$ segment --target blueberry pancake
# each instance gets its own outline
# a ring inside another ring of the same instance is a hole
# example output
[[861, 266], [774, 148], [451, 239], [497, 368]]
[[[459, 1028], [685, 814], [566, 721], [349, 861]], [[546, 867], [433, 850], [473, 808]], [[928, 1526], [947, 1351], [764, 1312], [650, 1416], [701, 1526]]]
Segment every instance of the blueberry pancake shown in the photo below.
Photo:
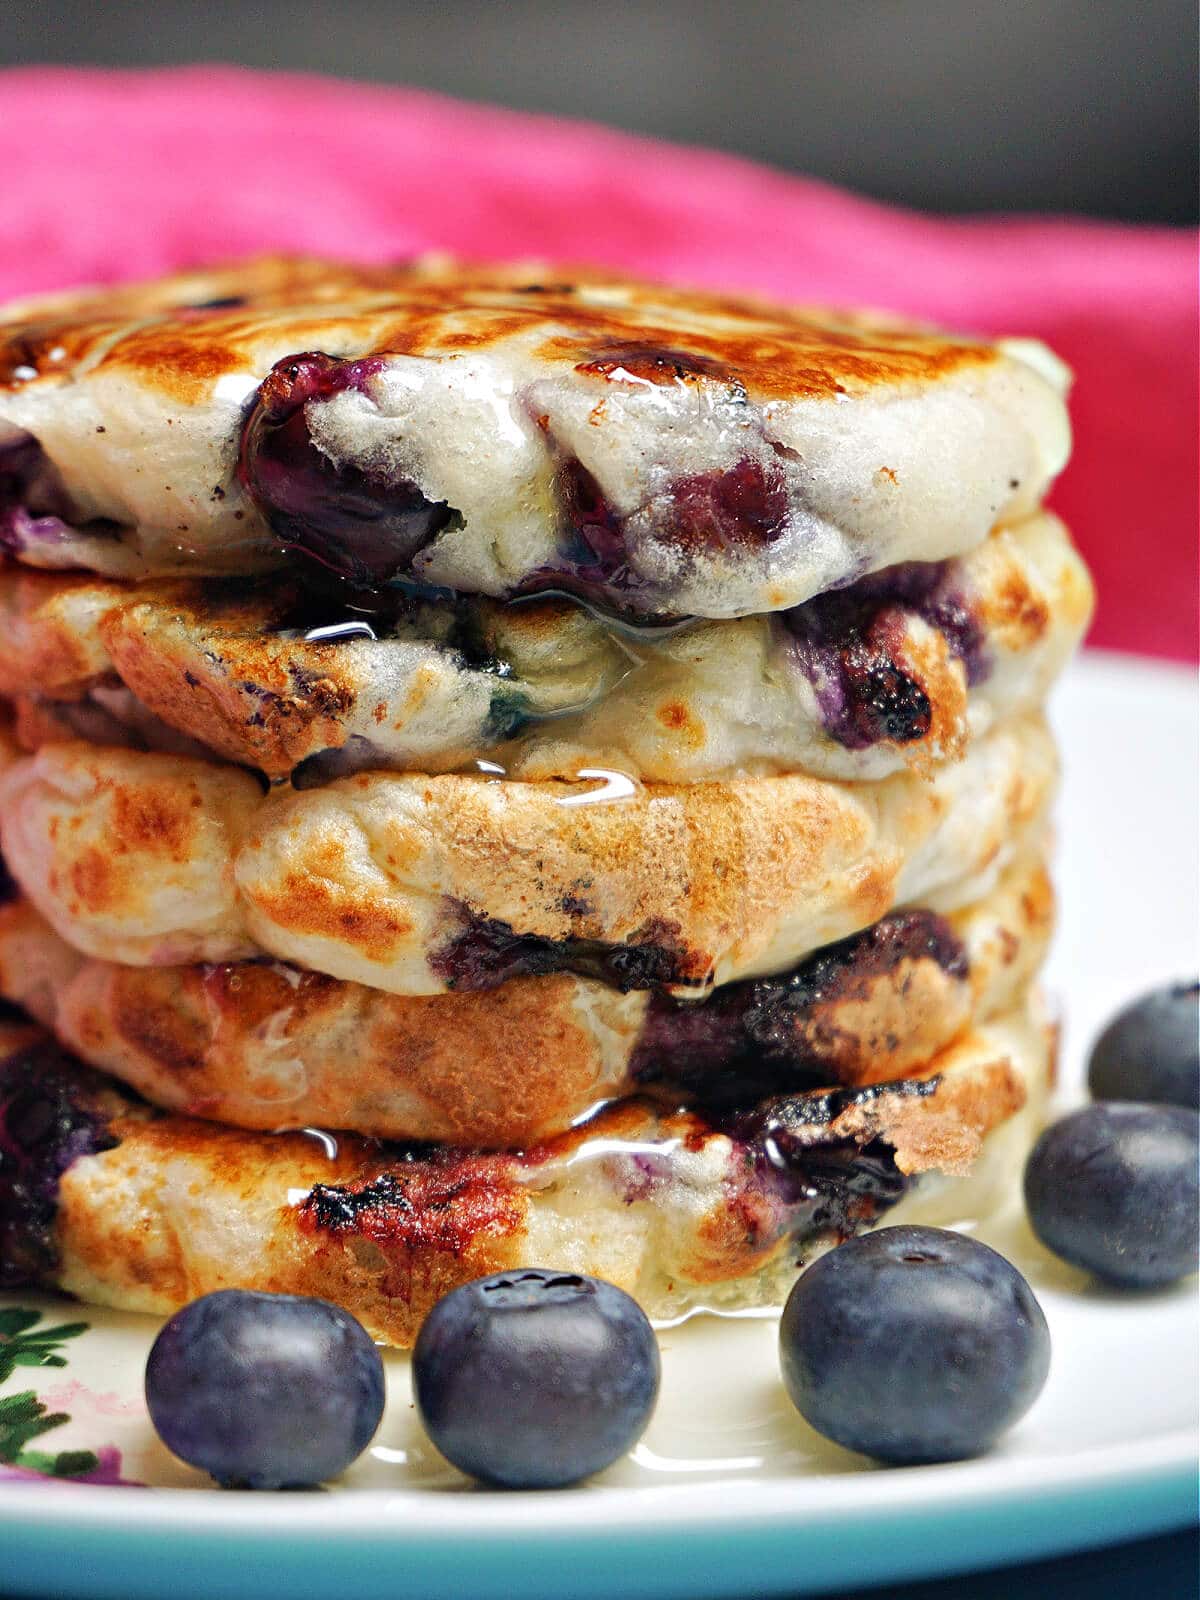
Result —
[[596, 773], [576, 783], [516, 783], [486, 776], [363, 774], [309, 790], [268, 793], [246, 771], [185, 758], [63, 742], [11, 762], [0, 781], [0, 830], [7, 865], [25, 893], [61, 936], [84, 953], [141, 966], [241, 960], [266, 953], [341, 978], [408, 996], [491, 986], [524, 973], [575, 972], [623, 989], [666, 988], [686, 996], [734, 980], [788, 970], [810, 952], [872, 924], [895, 906], [953, 910], [979, 898], [1041, 831], [1057, 774], [1054, 746], [1040, 717], [1008, 720], [927, 778], [906, 771], [876, 784], [847, 785], [797, 775], [686, 785], [638, 784], [617, 774]]
[[980, 1216], [1006, 1195], [1041, 1117], [1055, 1049], [1034, 989], [1054, 920], [1046, 860], [1058, 764], [1043, 701], [1092, 612], [1091, 579], [1044, 497], [1069, 454], [1065, 369], [1036, 342], [960, 337], [875, 314], [794, 309], [556, 266], [469, 266], [440, 257], [381, 267], [275, 257], [0, 308], [0, 1288], [51, 1284], [91, 1301], [159, 1314], [227, 1285], [320, 1296], [346, 1306], [382, 1341], [408, 1346], [436, 1298], [479, 1274], [531, 1265], [611, 1279], [658, 1317], [779, 1303], [812, 1256], [880, 1220], [941, 1224]]
[[1035, 509], [1069, 454], [1065, 369], [1033, 341], [984, 342], [859, 313], [804, 311], [559, 268], [469, 267], [437, 261], [381, 269], [277, 258], [130, 287], [26, 301], [0, 314], [0, 541], [23, 562], [130, 577], [191, 572], [242, 574], [287, 562], [367, 595], [395, 584], [504, 597], [559, 589], [629, 615], [729, 618], [781, 610], [900, 562], [934, 562], [963, 553]]
[[734, 1307], [779, 1301], [801, 1261], [879, 1220], [940, 1222], [978, 1215], [995, 1203], [1040, 1112], [1051, 1058], [1051, 1035], [1029, 1011], [1022, 1009], [973, 1030], [929, 1064], [927, 1077], [865, 1088], [782, 1096], [725, 1116], [659, 1112], [642, 1099], [626, 1100], [562, 1137], [512, 1153], [380, 1144], [348, 1135], [252, 1134], [153, 1110], [20, 1023], [0, 1026], [0, 1288], [27, 1282], [54, 1284], [88, 1301], [163, 1314], [210, 1290], [239, 1286], [320, 1296], [347, 1307], [382, 1341], [408, 1346], [432, 1303], [454, 1286], [488, 1272], [531, 1264], [592, 1273], [632, 1291], [650, 1313], [666, 1319], [697, 1305]]
[[273, 962], [140, 969], [80, 956], [20, 899], [0, 907], [0, 995], [41, 1019], [77, 1057], [125, 1082], [157, 1106], [257, 1131], [320, 1125], [388, 1139], [416, 1139], [501, 1148], [560, 1134], [601, 1102], [639, 1093], [665, 1103], [725, 1107], [814, 1086], [861, 1086], [922, 1072], [925, 1063], [970, 1027], [1014, 1008], [1043, 958], [1053, 919], [1052, 892], [1042, 859], [1037, 855], [1009, 869], [991, 896], [949, 918], [921, 909], [890, 914], [859, 934], [814, 954], [788, 973], [724, 986], [701, 1001], [612, 987], [566, 974], [514, 978], [495, 989], [429, 997], [402, 997]]
[[18, 703], [20, 734], [27, 747], [74, 738], [177, 753], [209, 753], [304, 787], [355, 770], [453, 771], [485, 758], [517, 778], [572, 777], [583, 768], [604, 766], [654, 781], [684, 782], [792, 771], [861, 781], [955, 757], [999, 719], [1036, 708], [1082, 634], [1091, 610], [1091, 582], [1061, 523], [1045, 513], [994, 534], [955, 562], [906, 564], [774, 615], [655, 629], [620, 627], [568, 601], [544, 599], [512, 606], [479, 599], [448, 605], [408, 598], [389, 617], [322, 625], [303, 586], [279, 578], [123, 584], [93, 578], [0, 568], [0, 622], [8, 646], [0, 662], [0, 692]]

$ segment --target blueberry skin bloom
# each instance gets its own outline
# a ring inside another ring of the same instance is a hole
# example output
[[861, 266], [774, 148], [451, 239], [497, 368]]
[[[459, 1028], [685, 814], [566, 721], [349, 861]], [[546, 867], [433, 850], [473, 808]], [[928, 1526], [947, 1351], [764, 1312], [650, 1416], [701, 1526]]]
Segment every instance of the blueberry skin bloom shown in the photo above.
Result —
[[1195, 981], [1168, 986], [1140, 997], [1112, 1018], [1093, 1046], [1088, 1065], [1088, 1083], [1094, 1099], [1163, 1103], [1200, 1108], [1200, 984]]
[[381, 1356], [364, 1328], [345, 1311], [319, 1299], [236, 1290], [215, 1291], [192, 1302], [168, 1321], [153, 1345], [146, 1367], [145, 1390], [151, 1419], [162, 1440], [179, 1458], [209, 1473], [223, 1486], [271, 1489], [312, 1485], [334, 1478], [361, 1454], [377, 1430], [384, 1409], [385, 1387]]
[[818, 1259], [797, 1281], [786, 1303], [780, 1327], [780, 1358], [785, 1388], [796, 1407], [815, 1430], [850, 1449], [894, 1465], [956, 1460], [980, 1454], [1028, 1411], [1046, 1382], [1051, 1344], [1043, 1312], [1023, 1276], [997, 1252], [973, 1239], [946, 1230], [915, 1226], [887, 1228], [855, 1238]]
[[534, 1269], [483, 1277], [454, 1291], [437, 1303], [423, 1324], [414, 1349], [413, 1374], [417, 1406], [428, 1433], [439, 1450], [462, 1471], [492, 1486], [529, 1489], [567, 1486], [602, 1470], [629, 1450], [644, 1431], [655, 1405], [660, 1379], [660, 1358], [653, 1330], [638, 1304], [616, 1286], [584, 1276]]
[[1200, 1115], [1192, 1109], [1176, 1106], [1107, 1102], [1083, 1108], [1045, 1129], [1029, 1157], [1023, 1185], [1030, 1223], [1040, 1240], [1055, 1254], [1113, 1284], [1138, 1288], [1162, 1287], [1198, 1269]]

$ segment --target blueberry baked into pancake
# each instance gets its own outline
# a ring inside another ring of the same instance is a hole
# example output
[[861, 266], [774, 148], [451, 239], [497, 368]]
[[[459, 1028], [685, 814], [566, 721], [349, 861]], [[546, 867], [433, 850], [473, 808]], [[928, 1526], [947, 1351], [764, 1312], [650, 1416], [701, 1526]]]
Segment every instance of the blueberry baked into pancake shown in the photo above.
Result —
[[1065, 369], [1037, 343], [953, 336], [874, 314], [795, 309], [548, 266], [469, 267], [438, 258], [390, 268], [274, 257], [144, 284], [59, 295], [0, 310], [0, 1004], [0, 1286], [37, 1281], [101, 1303], [162, 1314], [211, 1289], [236, 1286], [320, 1295], [347, 1307], [380, 1339], [408, 1346], [437, 1297], [481, 1273], [525, 1265], [597, 1274], [630, 1290], [653, 1316], [778, 1302], [813, 1255], [882, 1220], [945, 1222], [983, 1212], [1005, 1193], [1038, 1125], [1054, 1055], [1035, 987], [1054, 917], [1047, 851], [1057, 763], [1043, 702], [1091, 615], [1091, 580], [1044, 496], [1069, 454]]
[[794, 1275], [796, 1261], [878, 1220], [937, 1220], [946, 1214], [945, 1183], [955, 1184], [950, 1216], [986, 1210], [1012, 1159], [1011, 1133], [1031, 1139], [1046, 1080], [1049, 1042], [1044, 1028], [1020, 1010], [965, 1034], [926, 1066], [927, 1075], [854, 1091], [820, 1090], [763, 1101], [746, 1111], [662, 1110], [640, 1097], [612, 1103], [566, 1135], [511, 1151], [388, 1144], [351, 1134], [249, 1133], [155, 1110], [22, 1026], [0, 1063], [5, 1169], [0, 1178], [1, 1286], [31, 1277], [100, 1303], [163, 1314], [213, 1289], [238, 1285], [323, 1297], [347, 1307], [375, 1336], [407, 1346], [433, 1303], [451, 1289], [482, 1274], [548, 1260], [559, 1269], [604, 1277], [630, 1290], [654, 1316], [675, 1317], [695, 1305], [734, 1306], [779, 1300]]
[[474, 597], [450, 603], [399, 596], [390, 610], [327, 627], [302, 583], [279, 577], [123, 584], [82, 575], [60, 577], [15, 566], [0, 570], [0, 616], [7, 647], [0, 665], [0, 691], [17, 705], [19, 736], [27, 746], [82, 737], [133, 748], [221, 757], [302, 787], [359, 770], [457, 771], [482, 758], [523, 779], [570, 777], [594, 760], [650, 781], [694, 783], [734, 772], [757, 776], [797, 770], [838, 779], [876, 779], [960, 754], [999, 720], [1036, 709], [1081, 634], [1092, 604], [1088, 577], [1061, 523], [1044, 513], [994, 533], [957, 562], [913, 564], [771, 615], [638, 630], [557, 597], [506, 605]]
[[715, 1104], [817, 1085], [855, 1087], [903, 1077], [960, 1036], [966, 1026], [1012, 1009], [1044, 955], [1053, 919], [1052, 892], [1040, 851], [1019, 861], [984, 899], [948, 917], [922, 908], [892, 913], [850, 938], [822, 948], [782, 974], [723, 985], [701, 1003], [646, 989], [623, 992], [600, 980], [554, 971], [435, 997], [405, 997], [272, 960], [144, 969], [84, 956], [16, 895], [0, 909], [0, 995], [43, 1022], [72, 1051], [166, 1108], [267, 1132], [284, 1122], [344, 1128], [387, 1139], [464, 1141], [497, 1148], [563, 1132], [601, 1102], [639, 1093]]
[[1020, 341], [994, 345], [860, 315], [797, 311], [581, 273], [462, 267], [438, 262], [393, 271], [270, 260], [127, 291], [64, 296], [14, 307], [0, 325], [8, 542], [26, 562], [133, 576], [271, 568], [296, 548], [350, 585], [408, 584], [501, 597], [565, 589], [625, 614], [730, 617], [782, 610], [903, 561], [939, 561], [973, 548], [994, 527], [1031, 513], [1068, 454], [1064, 368], [1039, 345]]
[[1054, 750], [1043, 722], [1012, 720], [926, 779], [906, 772], [877, 784], [843, 785], [796, 774], [685, 785], [638, 784], [615, 776], [571, 782], [514, 782], [484, 775], [362, 774], [298, 793], [283, 786], [266, 793], [246, 770], [185, 758], [72, 742], [47, 745], [0, 775], [5, 857], [26, 894], [63, 937], [89, 953], [143, 966], [275, 956], [402, 995], [491, 986], [522, 971], [562, 969], [600, 976], [617, 988], [665, 987], [695, 997], [717, 984], [776, 971], [903, 904], [937, 902], [939, 910], [969, 904], [1044, 826], [1055, 779]]

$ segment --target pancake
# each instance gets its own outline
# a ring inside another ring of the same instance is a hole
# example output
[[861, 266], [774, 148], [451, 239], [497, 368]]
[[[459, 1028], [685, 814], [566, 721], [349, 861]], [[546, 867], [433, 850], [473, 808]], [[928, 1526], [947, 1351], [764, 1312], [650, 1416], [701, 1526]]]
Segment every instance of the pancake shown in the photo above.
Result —
[[443, 1141], [498, 1149], [561, 1133], [604, 1101], [643, 1092], [671, 1108], [681, 1103], [724, 1108], [812, 1086], [862, 1086], [921, 1072], [926, 1062], [971, 1026], [1013, 1008], [1043, 959], [1053, 920], [1052, 890], [1040, 856], [1018, 863], [984, 901], [946, 919], [926, 911], [895, 913], [844, 943], [820, 951], [787, 975], [725, 986], [704, 1000], [682, 1001], [644, 991], [622, 994], [602, 984], [565, 974], [513, 979], [492, 990], [418, 998], [397, 996], [272, 962], [200, 967], [134, 968], [80, 956], [24, 901], [0, 906], [0, 995], [41, 1019], [76, 1056], [125, 1082], [158, 1107], [264, 1132], [316, 1125], [390, 1139]]
[[290, 559], [362, 588], [409, 582], [492, 597], [562, 588], [638, 615], [739, 616], [786, 608], [896, 562], [942, 560], [978, 545], [992, 526], [1031, 514], [1068, 457], [1065, 368], [1034, 341], [981, 342], [862, 313], [799, 310], [546, 266], [466, 267], [441, 260], [385, 269], [273, 258], [141, 285], [24, 302], [0, 315], [0, 526], [4, 545], [24, 562], [128, 577], [192, 571], [247, 573]]
[[1051, 1052], [1051, 1037], [1028, 1010], [1018, 1010], [969, 1034], [929, 1065], [935, 1076], [920, 1082], [779, 1099], [723, 1124], [626, 1100], [561, 1138], [515, 1154], [381, 1145], [346, 1135], [252, 1134], [153, 1111], [21, 1026], [0, 1028], [0, 1109], [7, 1163], [0, 1175], [0, 1288], [28, 1281], [57, 1286], [83, 1299], [135, 1311], [167, 1314], [204, 1292], [232, 1286], [314, 1295], [342, 1304], [382, 1341], [409, 1346], [431, 1304], [454, 1287], [484, 1273], [533, 1265], [596, 1274], [631, 1291], [652, 1315], [667, 1319], [698, 1305], [733, 1307], [780, 1302], [801, 1262], [873, 1222], [974, 1217], [991, 1207], [1040, 1117]]
[[796, 775], [681, 786], [643, 785], [601, 771], [578, 783], [518, 783], [477, 776], [359, 775], [308, 791], [264, 795], [254, 778], [232, 767], [77, 743], [52, 745], [10, 764], [0, 783], [0, 831], [8, 867], [32, 902], [64, 939], [85, 953], [140, 966], [239, 960], [264, 953], [367, 986], [413, 995], [492, 986], [510, 977], [565, 969], [624, 989], [667, 988], [682, 994], [791, 967], [810, 952], [867, 926], [898, 905], [953, 910], [980, 897], [1039, 832], [1054, 786], [1057, 757], [1042, 720], [1006, 722], [927, 780], [906, 772], [876, 784], [844, 785]]
[[275, 579], [126, 585], [90, 578], [0, 568], [0, 621], [7, 647], [0, 661], [0, 693], [15, 700], [26, 747], [72, 738], [184, 754], [209, 752], [304, 786], [357, 770], [453, 771], [485, 758], [523, 780], [570, 776], [599, 765], [655, 781], [684, 782], [791, 771], [861, 781], [955, 757], [999, 719], [1036, 708], [1081, 636], [1091, 611], [1091, 582], [1061, 523], [1045, 513], [994, 534], [957, 562], [904, 565], [775, 616], [702, 623], [668, 631], [619, 629], [572, 603], [409, 602], [386, 622], [347, 622], [341, 637], [302, 626], [318, 615], [300, 585]]

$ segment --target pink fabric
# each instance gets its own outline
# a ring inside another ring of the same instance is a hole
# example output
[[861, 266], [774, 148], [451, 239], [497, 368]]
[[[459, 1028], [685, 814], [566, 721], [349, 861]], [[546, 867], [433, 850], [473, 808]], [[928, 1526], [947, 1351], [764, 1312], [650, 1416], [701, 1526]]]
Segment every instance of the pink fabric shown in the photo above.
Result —
[[437, 246], [474, 257], [536, 255], [594, 262], [702, 284], [747, 288], [786, 298], [886, 306], [978, 331], [1034, 334], [1047, 340], [1075, 369], [1076, 454], [1054, 495], [1096, 572], [1102, 600], [1092, 640], [1104, 645], [1188, 659], [1196, 652], [1197, 400], [1196, 239], [1191, 232], [1052, 219], [938, 219], [902, 212], [719, 154], [657, 143], [585, 125], [463, 104], [421, 92], [205, 67], [145, 74], [26, 69], [0, 74], [0, 297], [89, 281], [128, 278], [252, 250], [290, 248], [382, 260]]

